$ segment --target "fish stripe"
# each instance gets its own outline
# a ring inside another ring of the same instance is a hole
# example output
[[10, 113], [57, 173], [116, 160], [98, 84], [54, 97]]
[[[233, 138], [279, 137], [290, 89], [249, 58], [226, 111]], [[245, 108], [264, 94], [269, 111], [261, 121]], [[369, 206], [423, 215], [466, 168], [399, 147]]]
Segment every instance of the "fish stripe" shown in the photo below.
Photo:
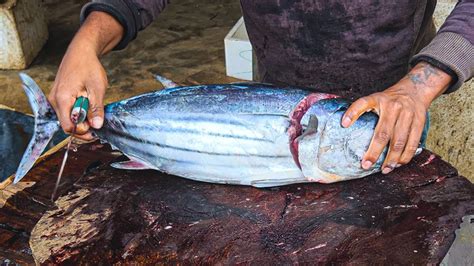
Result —
[[111, 133], [129, 140], [135, 141], [141, 143], [145, 143], [157, 146], [163, 148], [167, 148], [182, 151], [198, 153], [211, 155], [224, 156], [242, 156], [249, 157], [270, 158], [287, 158], [290, 156], [282, 155], [268, 155], [250, 154], [228, 153], [223, 153], [209, 152], [190, 149], [179, 147], [168, 145], [153, 141], [144, 140], [133, 136], [122, 131], [119, 131], [109, 127], [103, 127], [102, 129], [110, 132]]
[[[185, 116], [186, 117], [179, 116], [175, 115], [177, 116], [162, 117], [159, 119], [168, 119], [172, 121], [187, 122], [203, 122], [207, 123], [209, 122], [218, 123], [226, 125], [229, 125], [246, 126], [246, 124], [238, 121], [227, 119], [218, 118], [214, 116], [207, 115]], [[144, 118], [137, 118], [139, 117], [135, 118], [140, 120]]]
[[269, 139], [243, 136], [226, 134], [221, 134], [213, 132], [209, 132], [196, 130], [180, 128], [173, 128], [161, 127], [158, 129], [157, 127], [149, 126], [143, 126], [131, 124], [125, 124], [124, 122], [124, 128], [137, 129], [153, 130], [157, 130], [157, 129], [161, 132], [169, 132], [186, 133], [200, 135], [204, 135], [227, 138], [236, 139], [249, 140], [266, 142], [270, 143], [274, 143], [274, 141]]
[[[128, 149], [129, 149], [135, 153], [130, 153], [130, 156], [138, 159], [142, 160], [148, 164], [154, 164], [144, 159], [140, 158], [138, 154], [144, 155], [150, 158], [157, 158], [163, 160], [163, 161], [172, 162], [183, 164], [202, 166], [203, 166], [203, 164], [199, 162], [187, 160], [176, 159], [168, 157], [166, 157], [154, 154], [147, 152], [137, 147], [133, 146], [129, 146]], [[240, 168], [241, 166], [242, 165], [234, 164], [236, 165], [225, 164], [207, 163], [206, 166], [213, 166], [229, 168]], [[261, 168], [265, 169], [268, 168], [268, 164], [259, 164], [257, 165], [252, 165], [253, 168]], [[158, 167], [158, 169], [165, 170], [166, 167]], [[289, 158], [289, 156], [286, 157]]]

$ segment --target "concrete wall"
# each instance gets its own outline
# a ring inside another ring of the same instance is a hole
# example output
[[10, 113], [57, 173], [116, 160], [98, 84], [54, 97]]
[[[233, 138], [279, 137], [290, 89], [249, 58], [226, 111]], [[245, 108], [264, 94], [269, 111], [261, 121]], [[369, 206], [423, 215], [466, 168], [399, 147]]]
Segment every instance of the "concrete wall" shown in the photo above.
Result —
[[[473, 107], [474, 85], [472, 79], [456, 92], [446, 95], [440, 96], [432, 105], [430, 109], [431, 122], [431, 128], [427, 143], [427, 147], [431, 150], [440, 155], [447, 161], [454, 165], [459, 171], [463, 175], [467, 177], [474, 183], [474, 166], [473, 162], [474, 146], [474, 140], [473, 136], [474, 126], [474, 111]], [[439, 1], [435, 11], [435, 23], [438, 29], [451, 11], [457, 1], [452, 1], [447, 0], [443, 1]]]

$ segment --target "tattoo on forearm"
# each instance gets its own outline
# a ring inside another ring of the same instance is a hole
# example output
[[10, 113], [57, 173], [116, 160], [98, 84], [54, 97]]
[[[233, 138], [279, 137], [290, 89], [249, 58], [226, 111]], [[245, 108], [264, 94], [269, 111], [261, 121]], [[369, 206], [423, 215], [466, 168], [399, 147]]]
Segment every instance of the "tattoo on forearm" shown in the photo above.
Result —
[[415, 85], [420, 84], [426, 84], [425, 82], [433, 75], [438, 76], [439, 74], [439, 70], [431, 65], [431, 64], [426, 63], [422, 63], [423, 69], [422, 73], [408, 73], [407, 76]]
[[424, 80], [426, 80], [420, 75], [422, 74], [416, 74], [408, 73], [407, 75], [410, 80], [411, 80], [413, 84], [417, 85], [418, 84], [425, 84]]
[[439, 75], [439, 70], [431, 65], [432, 64], [424, 64], [423, 72], [425, 76], [425, 79], [427, 79], [433, 74], [437, 76]]

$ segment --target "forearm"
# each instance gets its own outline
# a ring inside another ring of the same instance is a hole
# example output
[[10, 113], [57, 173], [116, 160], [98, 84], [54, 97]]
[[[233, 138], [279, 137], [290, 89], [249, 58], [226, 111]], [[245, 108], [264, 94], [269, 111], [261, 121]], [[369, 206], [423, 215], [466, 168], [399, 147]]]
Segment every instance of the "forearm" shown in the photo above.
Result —
[[94, 53], [98, 56], [103, 55], [110, 51], [119, 43], [123, 36], [124, 30], [120, 23], [107, 13], [95, 11], [91, 12], [75, 36], [70, 45], [70, 49], [76, 47], [84, 51], [89, 51]]
[[450, 86], [452, 79], [450, 75], [426, 62], [420, 62], [408, 73], [406, 77], [414, 87], [415, 90], [413, 92], [420, 96], [419, 98], [423, 100], [422, 104], [427, 108], [430, 106], [431, 102], [439, 96], [446, 91], [446, 89]]
[[412, 65], [417, 64], [422, 61], [428, 62], [445, 70], [449, 70], [450, 74], [454, 78], [446, 92], [447, 93], [454, 91], [473, 76], [474, 72], [474, 6], [474, 1], [470, 0], [460, 0], [455, 7], [438, 32], [437, 36], [424, 48], [410, 60]]
[[84, 24], [89, 15], [97, 11], [106, 13], [113, 17], [123, 28], [122, 38], [120, 40], [113, 48], [115, 50], [120, 50], [125, 48], [128, 44], [130, 42], [136, 38], [138, 32], [148, 26], [163, 10], [169, 2], [169, 0], [93, 0], [84, 6], [81, 11], [80, 19], [82, 24]]

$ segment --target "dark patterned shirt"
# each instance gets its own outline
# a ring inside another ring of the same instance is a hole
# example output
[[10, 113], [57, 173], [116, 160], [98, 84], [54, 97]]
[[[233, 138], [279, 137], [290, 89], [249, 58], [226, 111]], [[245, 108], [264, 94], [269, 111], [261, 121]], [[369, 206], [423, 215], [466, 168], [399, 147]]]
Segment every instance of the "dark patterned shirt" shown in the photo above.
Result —
[[[452, 75], [456, 81], [448, 91], [454, 90], [471, 77], [474, 71], [474, 1], [460, 1], [436, 36], [432, 16], [436, 4], [436, 0], [405, 0], [395, 1], [373, 0], [346, 1], [334, 0], [241, 0], [242, 11], [250, 39], [258, 61], [259, 78], [263, 81], [282, 86], [289, 85], [313, 88], [319, 91], [337, 93], [350, 98], [358, 97], [383, 90], [400, 80], [407, 72], [410, 66], [421, 60], [427, 61]], [[136, 37], [138, 31], [150, 24], [168, 4], [168, 0], [97, 0], [84, 6], [81, 17], [82, 21], [92, 11], [104, 11], [112, 15], [124, 26], [125, 34], [117, 49], [123, 48]]]

